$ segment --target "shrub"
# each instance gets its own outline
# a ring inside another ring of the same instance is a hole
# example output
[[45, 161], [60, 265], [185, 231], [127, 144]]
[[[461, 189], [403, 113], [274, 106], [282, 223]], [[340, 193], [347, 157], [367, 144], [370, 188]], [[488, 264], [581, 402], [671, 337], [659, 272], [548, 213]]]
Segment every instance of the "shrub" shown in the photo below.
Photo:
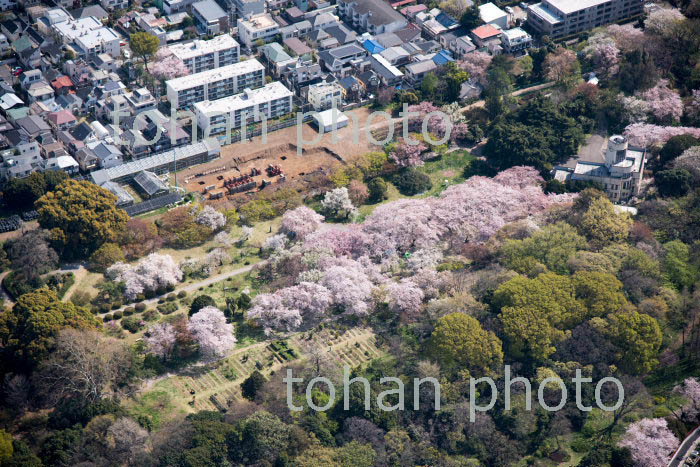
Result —
[[105, 243], [89, 257], [89, 269], [96, 272], [104, 272], [109, 267], [118, 262], [123, 262], [126, 260], [122, 249], [116, 243]]
[[134, 308], [136, 313], [141, 313], [145, 311], [147, 307], [146, 304], [142, 303], [137, 303]]
[[368, 200], [371, 202], [376, 203], [383, 201], [388, 198], [387, 191], [387, 185], [385, 181], [381, 178], [377, 177], [369, 181], [367, 185], [369, 194]]
[[172, 293], [171, 293], [167, 295], [166, 299], [168, 302], [172, 302], [176, 300], [177, 298], [176, 294]]
[[145, 321], [153, 321], [157, 319], [159, 314], [158, 310], [152, 309], [148, 309], [150, 310], [145, 311], [142, 316]]
[[105, 316], [104, 314], [103, 320], [104, 322], [108, 322], [113, 320], [115, 318], [111, 315], [113, 314], [106, 314]]
[[123, 315], [126, 316], [130, 316], [134, 314], [135, 310], [133, 307], [126, 307], [123, 311]]
[[115, 311], [113, 314], [113, 318], [116, 320], [121, 319], [123, 315], [122, 311]]
[[112, 310], [115, 310], [121, 308], [123, 305], [124, 304], [120, 301], [114, 301], [116, 302], [112, 302], [111, 307]]
[[167, 315], [177, 311], [178, 307], [176, 303], [170, 302], [167, 303], [159, 305], [156, 307], [158, 311], [162, 314]]
[[[245, 399], [254, 400], [258, 391], [262, 388], [266, 381], [265, 377], [258, 371], [256, 370], [246, 379], [241, 383], [242, 394]], [[256, 367], [261, 363], [256, 362]]]
[[131, 317], [124, 318], [121, 322], [121, 326], [126, 330], [132, 333], [136, 333], [143, 328], [143, 324], [141, 318], [136, 316], [129, 316]]
[[432, 188], [432, 183], [429, 177], [426, 175], [413, 169], [405, 169], [394, 176], [393, 181], [401, 193], [406, 196], [412, 196], [426, 191]]
[[190, 306], [189, 315], [191, 316], [196, 313], [200, 310], [205, 307], [211, 306], [216, 307], [216, 303], [213, 298], [208, 295], [200, 295], [195, 298]]
[[177, 297], [181, 299], [187, 297], [187, 292], [183, 290], [179, 292], [178, 291]]

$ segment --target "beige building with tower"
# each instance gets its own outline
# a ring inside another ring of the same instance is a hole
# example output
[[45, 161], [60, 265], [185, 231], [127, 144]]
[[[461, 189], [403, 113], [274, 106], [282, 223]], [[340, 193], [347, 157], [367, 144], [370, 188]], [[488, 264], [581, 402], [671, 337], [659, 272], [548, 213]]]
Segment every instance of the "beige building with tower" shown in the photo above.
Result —
[[607, 147], [604, 151], [604, 162], [577, 161], [574, 167], [557, 166], [553, 171], [554, 178], [562, 182], [569, 180], [578, 181], [591, 181], [599, 184], [613, 202], [625, 202], [639, 194], [645, 166], [646, 149], [630, 146], [627, 139], [620, 135], [615, 135], [609, 138]]

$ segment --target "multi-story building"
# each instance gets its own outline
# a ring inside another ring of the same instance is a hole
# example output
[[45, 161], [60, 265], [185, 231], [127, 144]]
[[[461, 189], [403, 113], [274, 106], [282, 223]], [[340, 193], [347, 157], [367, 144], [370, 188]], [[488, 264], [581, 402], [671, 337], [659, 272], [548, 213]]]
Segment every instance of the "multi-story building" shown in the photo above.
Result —
[[489, 2], [479, 6], [479, 14], [482, 21], [487, 24], [491, 24], [507, 30], [509, 21], [508, 14], [493, 3]]
[[247, 89], [242, 93], [214, 101], [206, 101], [195, 104], [194, 109], [199, 127], [203, 130], [205, 135], [226, 137], [228, 131], [241, 128], [244, 124], [277, 118], [291, 113], [293, 108], [293, 93], [279, 82], [273, 82], [261, 88], [253, 90]]
[[115, 58], [121, 56], [120, 37], [112, 28], [105, 27], [101, 21], [95, 17], [86, 17], [74, 20], [59, 22], [52, 26], [55, 35], [61, 40], [63, 44], [70, 45], [74, 48], [77, 54], [81, 56], [94, 56], [105, 53]]
[[512, 54], [520, 54], [532, 46], [532, 37], [521, 28], [513, 28], [508, 30], [503, 31], [502, 40], [502, 45], [505, 52]]
[[263, 65], [255, 59], [251, 59], [242, 62], [211, 70], [166, 81], [167, 96], [173, 109], [189, 108], [192, 104], [206, 100], [215, 100], [234, 95], [247, 88], [257, 88], [263, 86], [265, 78]]
[[228, 31], [229, 27], [229, 15], [213, 0], [203, 0], [192, 5], [192, 12], [197, 29], [200, 34], [204, 34], [213, 35]]
[[227, 0], [228, 10], [232, 12], [237, 18], [247, 19], [254, 15], [257, 15], [265, 13], [265, 0]]
[[329, 109], [333, 107], [340, 109], [343, 95], [343, 88], [336, 82], [331, 83], [321, 83], [310, 85], [308, 89], [307, 99], [315, 111], [321, 111]]
[[109, 11], [123, 9], [128, 9], [128, 0], [99, 0], [102, 7]]
[[367, 50], [355, 43], [351, 43], [334, 49], [324, 50], [319, 53], [319, 60], [325, 69], [331, 72], [344, 76], [351, 69], [353, 65], [357, 64], [363, 60], [368, 54]]
[[383, 33], [392, 32], [402, 29], [408, 25], [406, 18], [397, 11], [393, 9], [389, 3], [382, 0], [338, 0], [338, 13], [355, 28], [375, 35]]
[[644, 0], [545, 0], [539, 3], [528, 6], [528, 24], [542, 35], [547, 35], [553, 38], [559, 38], [575, 34], [641, 14], [643, 10]]
[[198, 73], [237, 63], [240, 56], [240, 48], [238, 43], [229, 34], [224, 34], [207, 41], [203, 40], [197, 40], [187, 43], [169, 46], [170, 51], [177, 57], [183, 61], [191, 73]]
[[616, 135], [609, 139], [607, 148], [602, 156], [603, 162], [585, 161], [577, 161], [575, 168], [560, 166], [553, 170], [555, 179], [563, 182], [567, 180], [580, 181], [588, 181], [598, 183], [613, 202], [624, 202], [639, 194], [645, 166], [645, 149], [643, 148], [629, 146], [628, 141], [624, 136]]
[[246, 19], [239, 18], [237, 22], [239, 38], [246, 47], [251, 48], [258, 41], [267, 42], [279, 33], [279, 25], [274, 20], [270, 14], [265, 13], [263, 14], [253, 15]]
[[190, 6], [197, 0], [162, 0], [162, 7], [165, 14], [170, 15], [177, 13], [183, 12], [189, 10]]

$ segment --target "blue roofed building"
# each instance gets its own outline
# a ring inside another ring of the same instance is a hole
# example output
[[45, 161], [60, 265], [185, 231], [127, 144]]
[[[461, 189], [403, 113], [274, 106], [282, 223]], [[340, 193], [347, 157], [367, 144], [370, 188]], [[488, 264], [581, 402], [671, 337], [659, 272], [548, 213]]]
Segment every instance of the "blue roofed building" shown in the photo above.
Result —
[[442, 50], [436, 54], [432, 59], [436, 65], [441, 66], [446, 65], [446, 64], [455, 60], [449, 51], [445, 50]]
[[377, 54], [383, 52], [385, 49], [380, 43], [375, 40], [369, 39], [364, 41], [363, 45], [366, 50], [371, 54]]

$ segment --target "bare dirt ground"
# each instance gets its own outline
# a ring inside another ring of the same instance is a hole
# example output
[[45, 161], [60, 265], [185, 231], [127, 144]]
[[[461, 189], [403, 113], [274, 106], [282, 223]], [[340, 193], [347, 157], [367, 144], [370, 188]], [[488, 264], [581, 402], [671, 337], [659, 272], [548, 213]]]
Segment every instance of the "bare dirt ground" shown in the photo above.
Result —
[[[264, 171], [270, 165], [278, 165], [286, 177], [285, 186], [296, 186], [303, 185], [311, 174], [323, 174], [328, 175], [337, 167], [358, 156], [381, 148], [369, 142], [365, 130], [370, 111], [364, 107], [347, 112], [350, 117], [349, 125], [333, 134], [327, 133], [320, 138], [317, 130], [309, 124], [302, 125], [300, 139], [295, 126], [269, 133], [265, 142], [259, 136], [249, 141], [223, 146], [220, 159], [208, 163], [195, 166], [178, 173], [178, 182], [188, 191], [201, 193], [208, 187], [215, 186], [214, 191], [221, 190], [225, 179], [234, 178], [249, 174], [254, 167], [262, 173], [253, 177], [259, 187], [264, 179], [272, 183], [271, 189], [279, 188], [280, 177], [271, 177]], [[244, 197], [245, 192], [223, 197], [222, 203], [231, 198]], [[356, 132], [359, 136], [354, 138]]]

